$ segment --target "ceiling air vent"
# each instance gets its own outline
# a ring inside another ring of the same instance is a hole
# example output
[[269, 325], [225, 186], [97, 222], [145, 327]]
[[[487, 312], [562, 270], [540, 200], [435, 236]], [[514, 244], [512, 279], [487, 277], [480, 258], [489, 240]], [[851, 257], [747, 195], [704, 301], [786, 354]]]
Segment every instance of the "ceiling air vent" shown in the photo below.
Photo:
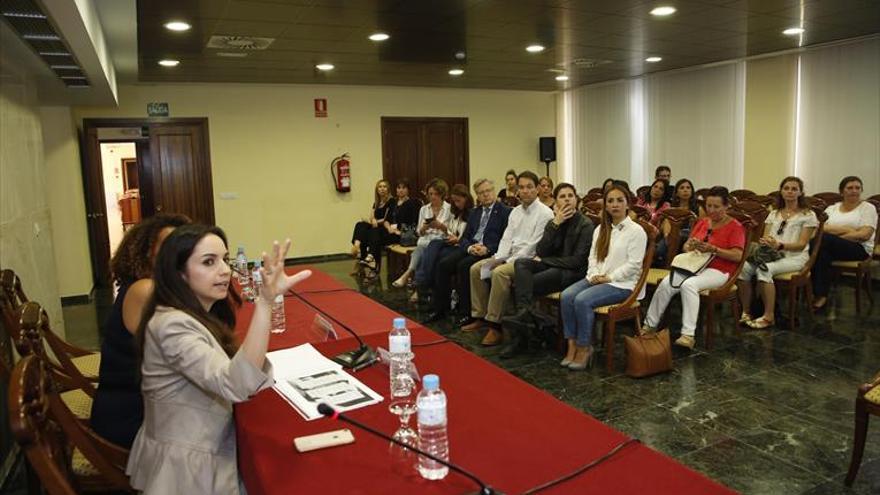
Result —
[[208, 40], [207, 48], [211, 48], [229, 50], [243, 50], [247, 51], [256, 50], [265, 50], [274, 42], [274, 38], [268, 38], [244, 36], [214, 35]]
[[571, 65], [579, 69], [589, 69], [594, 68], [598, 66], [608, 64], [612, 62], [611, 60], [591, 59], [583, 58], [580, 58], [572, 60]]

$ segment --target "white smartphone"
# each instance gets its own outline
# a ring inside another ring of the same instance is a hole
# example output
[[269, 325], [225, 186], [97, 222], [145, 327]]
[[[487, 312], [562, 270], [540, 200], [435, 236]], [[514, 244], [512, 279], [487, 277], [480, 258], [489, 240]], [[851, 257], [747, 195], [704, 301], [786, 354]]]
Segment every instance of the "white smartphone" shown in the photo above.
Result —
[[342, 429], [333, 431], [295, 438], [294, 443], [297, 450], [302, 453], [325, 448], [353, 443], [355, 439], [350, 430], [346, 429]]

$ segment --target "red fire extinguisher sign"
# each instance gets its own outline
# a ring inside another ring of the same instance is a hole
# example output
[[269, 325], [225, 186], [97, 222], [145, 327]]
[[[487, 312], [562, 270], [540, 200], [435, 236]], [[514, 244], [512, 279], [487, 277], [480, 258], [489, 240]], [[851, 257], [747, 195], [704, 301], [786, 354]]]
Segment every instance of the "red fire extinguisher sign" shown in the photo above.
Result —
[[328, 116], [327, 107], [327, 99], [322, 98], [320, 99], [314, 99], [314, 109], [316, 118], [325, 118]]

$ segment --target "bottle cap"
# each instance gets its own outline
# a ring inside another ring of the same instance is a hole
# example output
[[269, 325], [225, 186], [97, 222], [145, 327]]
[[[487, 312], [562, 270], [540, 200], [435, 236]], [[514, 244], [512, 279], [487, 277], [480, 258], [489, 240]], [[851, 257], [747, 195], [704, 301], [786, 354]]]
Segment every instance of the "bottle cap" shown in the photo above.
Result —
[[435, 374], [429, 374], [422, 377], [422, 385], [424, 390], [435, 390], [439, 389], [439, 376]]
[[243, 253], [244, 251], [244, 247], [240, 245], [237, 249], [237, 253]]
[[401, 329], [406, 328], [406, 319], [404, 318], [394, 318], [393, 323], [393, 328], [397, 329]]
[[262, 266], [260, 258], [253, 261], [254, 267], [254, 269], [257, 269], [261, 267]]

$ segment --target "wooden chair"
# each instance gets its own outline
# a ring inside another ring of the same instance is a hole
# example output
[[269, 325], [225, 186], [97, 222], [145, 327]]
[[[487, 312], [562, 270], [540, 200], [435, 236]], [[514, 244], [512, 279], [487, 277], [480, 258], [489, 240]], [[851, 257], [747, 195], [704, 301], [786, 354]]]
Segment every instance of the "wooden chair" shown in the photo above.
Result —
[[[737, 280], [746, 259], [746, 248], [734, 271], [730, 276], [725, 284], [718, 288], [700, 291], [700, 309], [705, 308], [704, 331], [704, 336], [706, 348], [711, 350], [715, 321], [715, 306], [726, 302], [730, 302], [736, 329], [739, 330], [739, 322], [740, 306], [738, 297]], [[744, 246], [747, 247], [754, 239], [754, 224], [757, 220], [745, 213], [734, 208], [728, 210], [729, 215], [741, 222], [746, 230], [746, 238]], [[760, 208], [764, 213], [766, 219], [767, 211], [764, 207]]]
[[880, 201], [880, 194], [876, 194], [874, 195], [867, 198], [867, 199], [871, 201]]
[[658, 232], [657, 228], [648, 222], [640, 219], [636, 222], [644, 229], [647, 236], [647, 244], [640, 277], [630, 296], [624, 301], [618, 304], [599, 307], [594, 310], [597, 320], [603, 322], [603, 339], [605, 346], [606, 367], [609, 372], [613, 372], [613, 362], [614, 340], [617, 322], [634, 319], [637, 331], [641, 329], [641, 312], [639, 296], [645, 283], [653, 258], [655, 247], [655, 242]]
[[90, 418], [92, 403], [96, 391], [94, 383], [82, 374], [66, 354], [56, 355], [53, 361], [46, 349], [46, 335], [51, 333], [48, 315], [38, 303], [31, 301], [21, 305], [18, 314], [18, 333], [15, 339], [15, 345], [17, 350], [22, 357], [35, 355], [46, 363], [54, 374], [57, 385], [62, 399], [78, 418], [85, 420]]
[[850, 487], [853, 483], [859, 470], [865, 445], [866, 438], [869, 419], [869, 414], [880, 416], [880, 372], [870, 382], [862, 385], [858, 389], [855, 404], [855, 423], [854, 438], [851, 462], [845, 480], [845, 485]]
[[71, 495], [84, 492], [107, 491], [132, 492], [125, 470], [128, 452], [104, 440], [76, 419], [58, 395], [52, 380], [51, 368], [37, 356], [32, 355], [22, 358], [14, 369], [10, 383], [8, 401], [11, 429], [14, 437], [24, 452], [46, 491], [51, 495]]
[[776, 201], [774, 197], [762, 195], [755, 195], [746, 199], [750, 201], [756, 202], [762, 205], [766, 208], [770, 208], [774, 205]]
[[521, 203], [518, 197], [514, 196], [506, 196], [500, 200], [502, 203], [509, 207], [513, 208], [517, 206]]
[[752, 227], [752, 240], [756, 241], [763, 236], [765, 225], [765, 221], [770, 212], [765, 206], [760, 203], [748, 199], [737, 202], [730, 207], [729, 211], [735, 210], [740, 212], [749, 217]]
[[393, 244], [386, 247], [387, 267], [387, 275], [389, 284], [400, 276], [406, 270], [409, 265], [411, 255], [417, 246], [406, 247], [399, 244]]
[[740, 189], [734, 190], [728, 194], [738, 202], [742, 200], [748, 199], [757, 195], [755, 192], [747, 189]]
[[670, 232], [666, 237], [667, 251], [664, 268], [656, 268], [652, 267], [648, 271], [646, 282], [649, 286], [657, 286], [670, 272], [669, 268], [674, 257], [679, 254], [683, 243], [681, 233], [685, 226], [691, 226], [696, 221], [697, 217], [690, 209], [681, 207], [665, 209], [660, 215], [660, 223], [667, 222], [670, 224]]
[[836, 192], [821, 192], [812, 195], [818, 198], [825, 202], [825, 204], [829, 206], [842, 201], [842, 195]]
[[875, 237], [875, 247], [871, 257], [869, 257], [862, 261], [836, 261], [832, 262], [832, 268], [835, 274], [835, 278], [839, 278], [840, 274], [851, 274], [855, 276], [855, 296], [857, 313], [861, 313], [861, 290], [864, 289], [869, 300], [873, 304], [871, 272], [875, 259], [879, 259], [877, 246], [880, 239], [880, 202], [872, 200], [866, 200], [876, 209], [878, 216], [878, 223], [875, 227], [874, 235]]
[[634, 213], [636, 217], [636, 219], [650, 222], [651, 215], [647, 208], [634, 204], [630, 204], [629, 207], [630, 211]]
[[[56, 357], [66, 356], [83, 376], [96, 383], [100, 367], [100, 352], [91, 351], [69, 344], [48, 328], [45, 338]], [[19, 277], [12, 270], [6, 269], [0, 272], [0, 307], [4, 312], [4, 319], [7, 318], [5, 311], [10, 311], [8, 318], [17, 319], [17, 310], [25, 303], [30, 302], [23, 290]]]
[[810, 208], [814, 209], [814, 211], [818, 209], [824, 212], [828, 205], [825, 201], [820, 198], [813, 196], [805, 196], [805, 201]]
[[788, 317], [790, 330], [794, 330], [796, 325], [796, 313], [800, 300], [799, 296], [802, 290], [810, 313], [814, 312], [811, 276], [811, 270], [814, 265], [821, 247], [824, 226], [827, 216], [824, 212], [824, 208], [812, 208], [820, 222], [810, 242], [810, 257], [804, 266], [800, 271], [778, 274], [773, 278], [777, 293], [788, 292]]
[[598, 198], [601, 198], [604, 191], [601, 187], [594, 187], [596, 188], [592, 188], [587, 191], [586, 196], [594, 195], [598, 195]]
[[580, 210], [583, 214], [588, 215], [600, 216], [602, 208], [602, 203], [599, 201], [586, 201], [586, 197], [581, 201]]
[[702, 189], [697, 189], [694, 193], [698, 200], [705, 201], [706, 196], [710, 190], [710, 188], [700, 188]]
[[645, 186], [641, 186], [636, 189], [635, 193], [638, 198], [642, 198], [651, 188], [653, 186], [649, 185], [643, 185]]

